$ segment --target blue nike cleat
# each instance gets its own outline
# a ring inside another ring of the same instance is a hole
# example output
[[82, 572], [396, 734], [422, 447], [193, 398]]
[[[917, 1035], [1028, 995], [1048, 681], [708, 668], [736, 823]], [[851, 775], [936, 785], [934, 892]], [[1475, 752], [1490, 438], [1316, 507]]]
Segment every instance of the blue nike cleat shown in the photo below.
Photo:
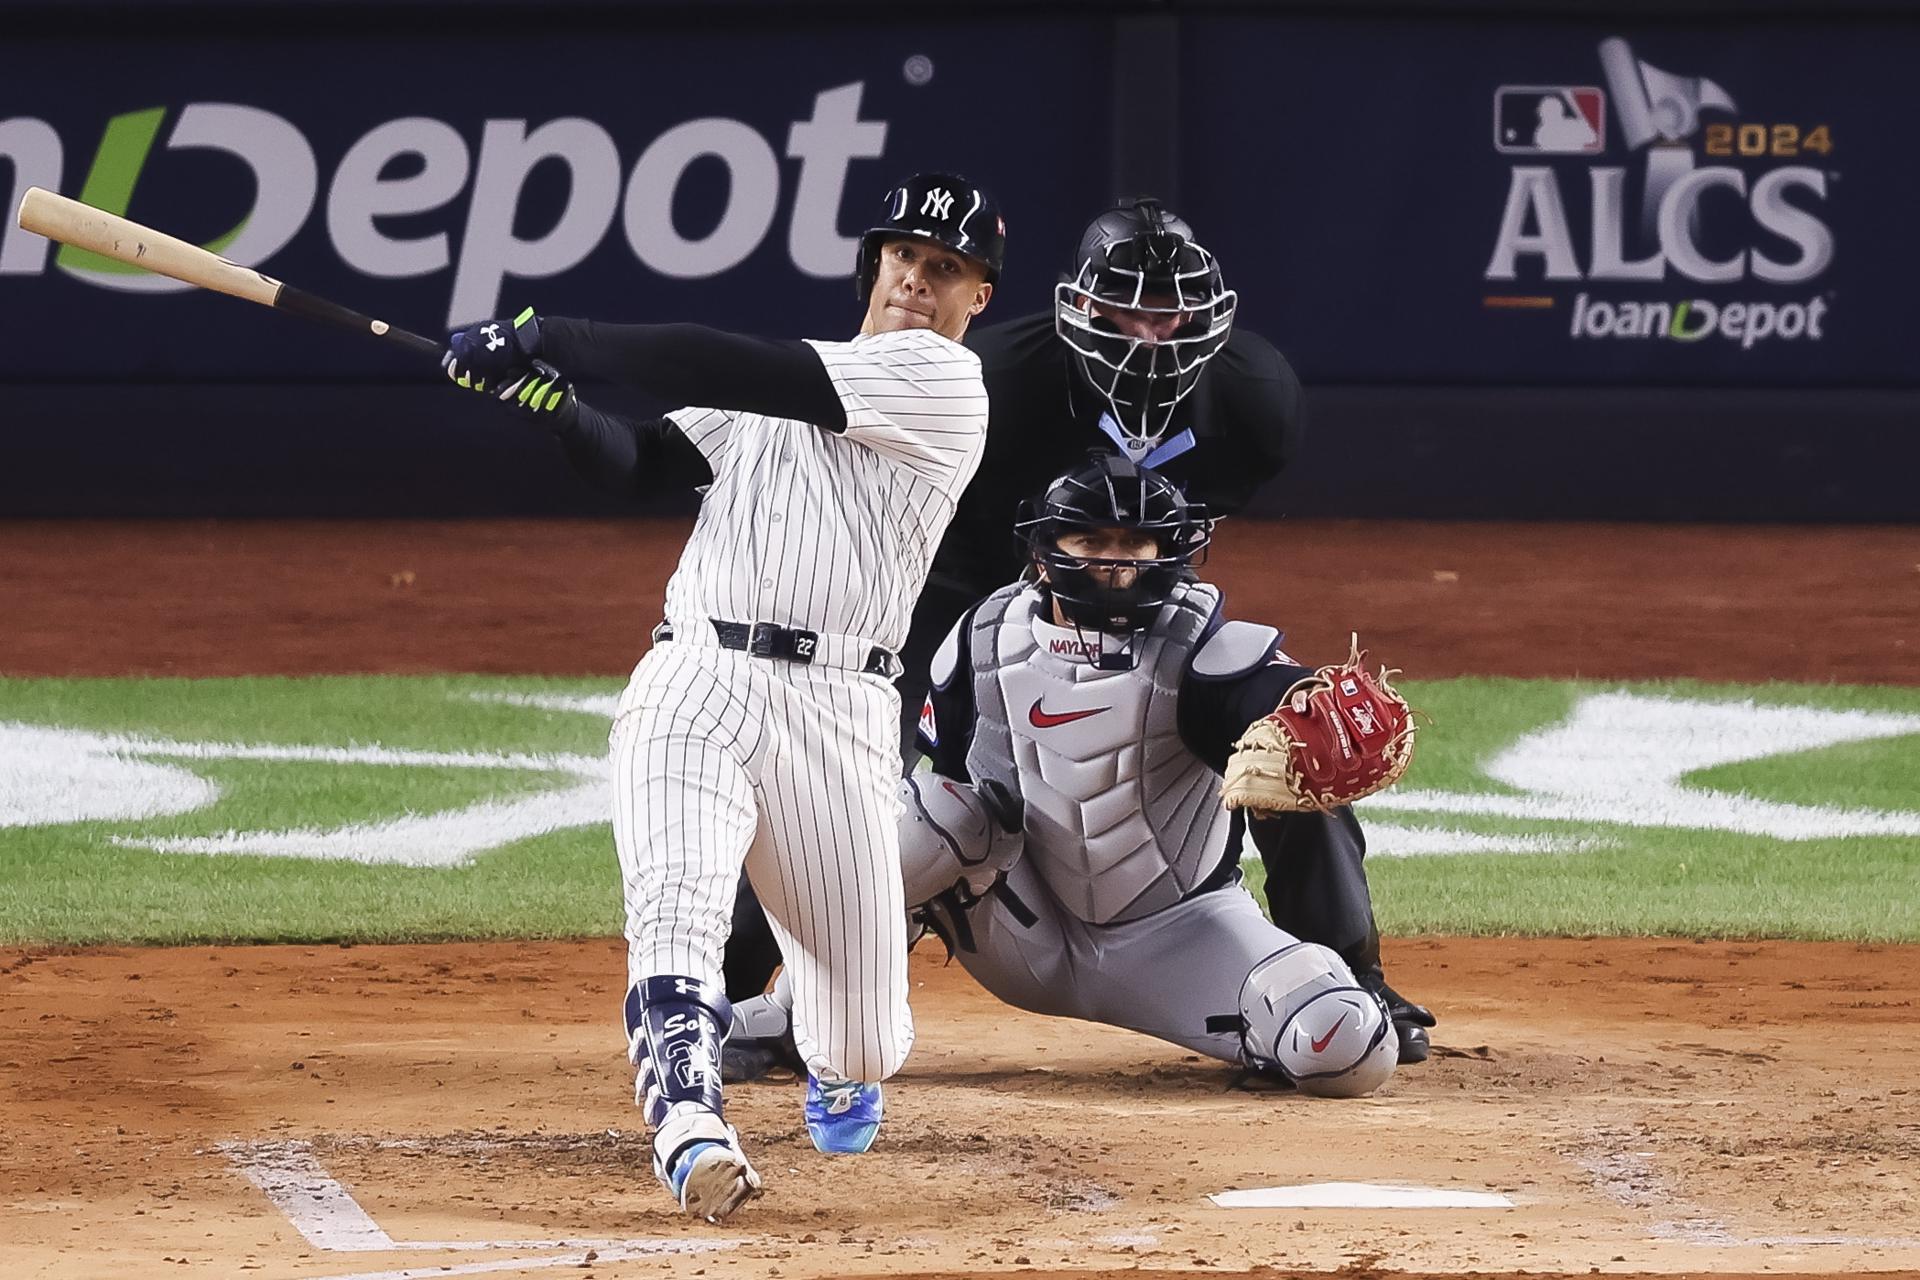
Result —
[[824, 1154], [858, 1154], [866, 1152], [875, 1141], [883, 1113], [882, 1086], [854, 1081], [825, 1079], [810, 1074], [804, 1108], [806, 1128], [816, 1150]]

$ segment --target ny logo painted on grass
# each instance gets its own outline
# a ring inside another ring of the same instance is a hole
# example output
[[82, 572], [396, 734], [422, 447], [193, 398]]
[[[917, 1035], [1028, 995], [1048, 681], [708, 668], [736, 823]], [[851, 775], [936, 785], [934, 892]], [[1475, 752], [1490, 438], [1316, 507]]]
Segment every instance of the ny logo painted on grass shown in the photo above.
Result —
[[[1857, 742], [1920, 733], [1920, 716], [1853, 710], [1696, 701], [1638, 695], [1623, 691], [1583, 697], [1560, 724], [1526, 735], [1480, 767], [1485, 774], [1520, 794], [1463, 793], [1397, 788], [1362, 803], [1367, 812], [1415, 812], [1662, 828], [1724, 831], [1787, 840], [1920, 835], [1920, 813], [1784, 803], [1686, 785], [1684, 775], [1709, 768]], [[1493, 841], [1512, 851], [1559, 851], [1579, 846], [1558, 837], [1468, 837], [1472, 841]], [[1421, 828], [1387, 828], [1369, 823], [1369, 833], [1386, 835], [1380, 853], [1494, 851], [1492, 847], [1404, 849], [1391, 835], [1401, 829], [1416, 837]]]
[[[1920, 733], [1920, 716], [1652, 697], [1622, 691], [1584, 697], [1562, 723], [1524, 736], [1481, 766], [1486, 775], [1513, 790], [1496, 794], [1397, 789], [1365, 801], [1371, 853], [1393, 855], [1481, 852], [1557, 852], [1586, 846], [1564, 837], [1523, 834], [1490, 835], [1431, 825], [1403, 825], [1379, 820], [1385, 813], [1413, 813], [1726, 831], [1788, 840], [1920, 835], [1920, 813], [1785, 803], [1687, 785], [1683, 776], [1701, 769], [1844, 744]], [[459, 808], [327, 827], [227, 832], [216, 836], [152, 838], [113, 836], [114, 844], [163, 852], [294, 857], [429, 867], [461, 867], [488, 850], [549, 832], [606, 823], [612, 803], [605, 758], [581, 755], [398, 750], [379, 746], [327, 747], [180, 741], [0, 722], [0, 829], [148, 819], [205, 810], [221, 800], [221, 787], [176, 761], [251, 760], [417, 768], [506, 769], [563, 777], [564, 783], [529, 795], [488, 799]], [[611, 718], [617, 701], [612, 695], [513, 697], [518, 705]]]

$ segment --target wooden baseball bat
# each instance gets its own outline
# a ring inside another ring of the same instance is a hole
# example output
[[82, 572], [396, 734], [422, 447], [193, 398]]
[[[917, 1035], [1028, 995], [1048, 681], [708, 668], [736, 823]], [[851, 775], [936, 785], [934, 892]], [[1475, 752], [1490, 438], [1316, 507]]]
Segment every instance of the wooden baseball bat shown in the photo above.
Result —
[[154, 273], [321, 322], [370, 334], [421, 354], [438, 357], [441, 343], [392, 325], [231, 262], [207, 250], [110, 213], [36, 186], [25, 192], [17, 217], [21, 228]]

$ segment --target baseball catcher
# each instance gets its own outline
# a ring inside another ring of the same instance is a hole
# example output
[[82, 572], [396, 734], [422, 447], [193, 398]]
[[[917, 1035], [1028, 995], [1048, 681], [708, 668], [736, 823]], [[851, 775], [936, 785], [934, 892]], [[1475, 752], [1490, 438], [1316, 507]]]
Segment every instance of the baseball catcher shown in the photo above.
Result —
[[[1344, 663], [1312, 670], [1293, 663], [1274, 628], [1222, 617], [1220, 592], [1187, 571], [1210, 538], [1209, 520], [1166, 479], [1111, 453], [1056, 479], [1019, 519], [1033, 571], [969, 609], [936, 654], [918, 731], [933, 768], [904, 780], [901, 848], [906, 898], [986, 989], [1025, 1010], [1124, 1026], [1293, 1083], [1303, 1093], [1355, 1097], [1380, 1087], [1414, 1042], [1424, 1057], [1426, 1012], [1394, 995], [1381, 976], [1376, 932], [1354, 939], [1304, 934], [1270, 922], [1240, 883], [1237, 852], [1247, 831], [1258, 846], [1362, 840], [1348, 803], [1392, 783], [1406, 769], [1414, 741], [1411, 714], [1384, 671], [1367, 668], [1357, 646]], [[777, 1036], [780, 987], [743, 1015], [742, 1036]], [[1296, 886], [1270, 889], [1284, 903]]]

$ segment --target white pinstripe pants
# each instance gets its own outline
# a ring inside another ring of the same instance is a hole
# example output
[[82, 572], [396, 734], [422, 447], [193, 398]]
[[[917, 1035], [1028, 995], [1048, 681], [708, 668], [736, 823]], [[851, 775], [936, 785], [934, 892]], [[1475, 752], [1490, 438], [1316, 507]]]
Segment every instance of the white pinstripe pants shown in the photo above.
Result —
[[614, 835], [622, 872], [631, 984], [661, 973], [688, 976], [723, 985], [722, 956], [743, 864], [768, 915], [791, 977], [797, 1049], [815, 1072], [876, 1083], [896, 1072], [914, 1040], [907, 985], [905, 914], [898, 853], [898, 697], [880, 676], [757, 658], [735, 651], [668, 641], [656, 645], [636, 668], [613, 724]]

